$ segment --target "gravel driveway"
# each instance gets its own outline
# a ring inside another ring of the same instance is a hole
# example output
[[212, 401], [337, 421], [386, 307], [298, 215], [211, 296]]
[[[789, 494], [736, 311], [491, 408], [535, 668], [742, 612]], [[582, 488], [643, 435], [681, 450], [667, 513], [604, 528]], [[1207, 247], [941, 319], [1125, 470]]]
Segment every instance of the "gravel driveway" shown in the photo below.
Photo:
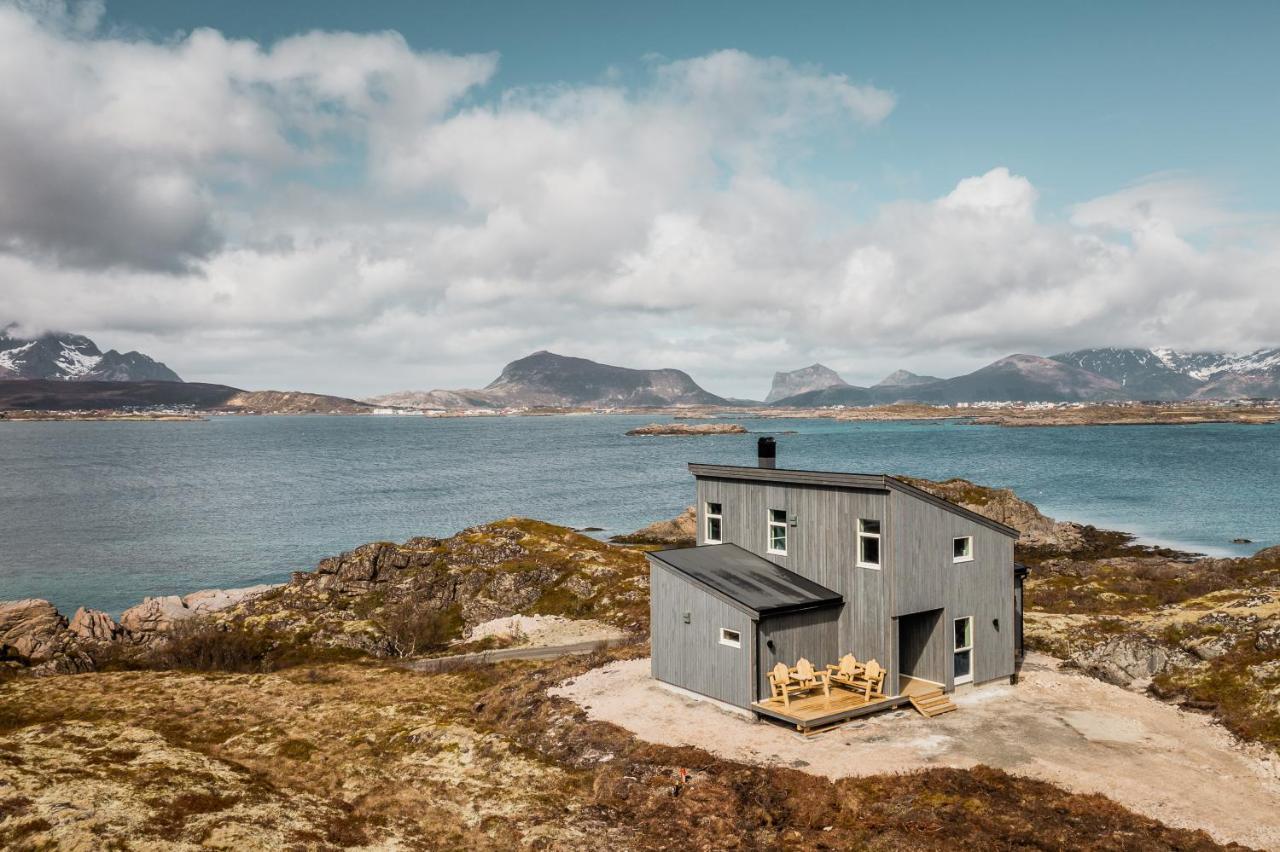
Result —
[[695, 746], [726, 758], [758, 764], [783, 765], [834, 778], [942, 766], [965, 768], [981, 764], [1048, 781], [1078, 792], [1101, 793], [1135, 811], [1177, 827], [1202, 828], [1222, 842], [1234, 841], [1254, 847], [1280, 850], [1280, 758], [1262, 748], [1241, 744], [1207, 716], [1185, 712], [1147, 697], [1057, 668], [1059, 660], [1030, 654], [1018, 685], [981, 686], [955, 696], [958, 711], [927, 720], [908, 708], [858, 720], [808, 740], [782, 725], [747, 720], [707, 702], [676, 694], [649, 678], [649, 659], [609, 664], [562, 684], [552, 692], [579, 703], [592, 719], [612, 722], [655, 744]]

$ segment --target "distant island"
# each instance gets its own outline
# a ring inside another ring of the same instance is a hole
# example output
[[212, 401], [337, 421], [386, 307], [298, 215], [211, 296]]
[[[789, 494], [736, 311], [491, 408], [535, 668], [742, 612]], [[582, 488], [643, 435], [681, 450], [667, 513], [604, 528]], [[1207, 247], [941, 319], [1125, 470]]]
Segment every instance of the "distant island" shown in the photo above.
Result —
[[672, 423], [662, 424], [656, 423], [631, 429], [626, 432], [626, 436], [694, 436], [736, 434], [746, 434], [749, 430], [738, 424], [712, 423], [693, 424], [685, 423]]

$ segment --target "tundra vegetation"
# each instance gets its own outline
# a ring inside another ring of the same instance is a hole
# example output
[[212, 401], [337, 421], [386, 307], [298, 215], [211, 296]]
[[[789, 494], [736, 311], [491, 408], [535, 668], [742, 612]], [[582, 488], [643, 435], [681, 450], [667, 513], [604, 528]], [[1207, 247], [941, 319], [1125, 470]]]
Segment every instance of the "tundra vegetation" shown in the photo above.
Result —
[[[373, 543], [322, 562], [283, 585], [210, 610], [151, 608], [121, 621], [80, 614], [70, 622], [36, 605], [18, 609], [31, 630], [0, 667], [9, 679], [0, 689], [0, 848], [119, 846], [333, 848], [372, 845], [412, 848], [936, 848], [943, 842], [1001, 848], [1217, 849], [1206, 833], [1170, 828], [1098, 796], [1082, 795], [982, 766], [830, 781], [792, 767], [743, 765], [694, 749], [651, 745], [608, 723], [590, 721], [578, 705], [546, 693], [549, 687], [609, 661], [647, 655], [647, 572], [642, 553], [534, 520], [508, 519], [445, 538]], [[957, 481], [927, 486], [1025, 531], [1021, 556], [1031, 564], [1029, 641], [1070, 657], [1084, 670], [1111, 678], [1129, 662], [1104, 650], [1120, 640], [1166, 649], [1167, 665], [1132, 682], [1184, 703], [1201, 702], [1241, 734], [1274, 744], [1276, 708], [1264, 671], [1274, 669], [1276, 556], [1202, 562], [1134, 546], [1126, 537], [1050, 520], [1011, 494]], [[396, 659], [494, 646], [494, 638], [470, 639], [473, 628], [497, 618], [536, 613], [597, 621], [628, 633], [634, 641], [590, 656], [473, 667], [429, 674], [400, 668]], [[1225, 643], [1210, 667], [1192, 648]], [[17, 628], [0, 617], [0, 643], [8, 643]], [[688, 517], [662, 532], [687, 537]], [[688, 784], [676, 787], [680, 769], [690, 771]]]

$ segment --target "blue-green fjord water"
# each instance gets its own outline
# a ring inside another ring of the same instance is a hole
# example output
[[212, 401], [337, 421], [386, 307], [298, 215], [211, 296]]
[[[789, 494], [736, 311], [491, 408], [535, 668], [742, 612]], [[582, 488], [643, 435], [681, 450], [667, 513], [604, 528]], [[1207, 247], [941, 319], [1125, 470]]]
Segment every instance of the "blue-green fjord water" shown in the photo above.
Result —
[[[937, 479], [960, 475], [983, 484], [1009, 486], [1053, 516], [1134, 532], [1144, 539], [1220, 555], [1243, 554], [1280, 542], [1280, 426], [1234, 425], [1008, 428], [942, 423], [855, 423], [826, 420], [741, 420], [754, 434], [684, 438], [627, 438], [623, 432], [653, 417], [593, 416], [434, 419], [417, 417], [219, 417], [206, 422], [11, 422], [0, 424], [0, 599], [46, 597], [67, 613], [82, 604], [117, 613], [147, 596], [280, 581], [330, 555], [372, 540], [402, 540], [415, 535], [446, 535], [474, 524], [515, 514], [620, 533], [675, 514], [692, 501], [692, 481], [683, 465], [688, 461], [754, 464], [756, 433], [779, 435], [779, 464], [784, 467], [909, 474]], [[1248, 537], [1256, 544], [1232, 546], [1235, 537]]]

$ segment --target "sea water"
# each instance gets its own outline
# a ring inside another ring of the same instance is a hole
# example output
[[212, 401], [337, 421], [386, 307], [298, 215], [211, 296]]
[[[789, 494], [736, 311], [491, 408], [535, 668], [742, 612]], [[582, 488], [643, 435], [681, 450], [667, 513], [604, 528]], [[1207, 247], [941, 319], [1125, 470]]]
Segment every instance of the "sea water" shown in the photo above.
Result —
[[[1227, 425], [1013, 428], [946, 422], [854, 422], [736, 418], [751, 435], [626, 438], [628, 428], [663, 419], [650, 416], [475, 417], [227, 417], [200, 422], [0, 422], [0, 599], [46, 597], [68, 614], [81, 604], [116, 614], [145, 597], [286, 580], [291, 571], [310, 569], [321, 558], [374, 540], [403, 540], [416, 535], [445, 536], [468, 526], [514, 515], [619, 534], [674, 515], [692, 502], [693, 482], [684, 465], [689, 461], [754, 465], [757, 435], [777, 435], [780, 467], [967, 478], [982, 484], [1010, 487], [1050, 515], [1136, 533], [1144, 540], [1217, 555], [1245, 554], [1280, 541], [1280, 426]], [[1252, 538], [1253, 545], [1232, 546], [1235, 537]]]

